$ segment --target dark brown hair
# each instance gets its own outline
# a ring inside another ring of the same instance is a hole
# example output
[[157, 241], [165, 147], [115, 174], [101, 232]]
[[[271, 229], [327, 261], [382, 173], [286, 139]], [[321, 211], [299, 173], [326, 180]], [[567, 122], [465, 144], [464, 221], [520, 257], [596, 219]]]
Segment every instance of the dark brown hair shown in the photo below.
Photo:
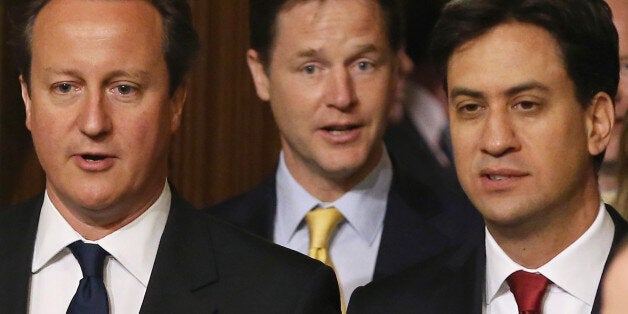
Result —
[[[290, 6], [300, 2], [313, 1], [326, 1], [324, 0], [250, 0], [250, 14], [249, 18], [250, 26], [250, 47], [258, 52], [261, 61], [264, 65], [268, 64], [276, 33], [276, 28], [277, 18], [280, 12]], [[399, 4], [397, 0], [372, 0], [378, 3], [383, 13], [387, 36], [392, 50], [396, 51], [400, 48], [401, 42], [401, 36], [399, 16]]]

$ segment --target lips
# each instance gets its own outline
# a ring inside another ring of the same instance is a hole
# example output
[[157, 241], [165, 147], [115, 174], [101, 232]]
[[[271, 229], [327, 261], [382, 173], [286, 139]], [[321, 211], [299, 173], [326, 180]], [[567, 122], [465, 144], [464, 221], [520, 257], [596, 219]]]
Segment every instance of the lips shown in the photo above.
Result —
[[331, 133], [335, 135], [337, 135], [349, 132], [360, 127], [359, 125], [355, 124], [351, 124], [349, 125], [338, 125], [323, 127], [324, 130]]
[[506, 190], [515, 187], [521, 180], [529, 175], [529, 173], [519, 170], [515, 169], [501, 168], [487, 168], [480, 171], [480, 176], [483, 185], [487, 190], [492, 191], [497, 191]]
[[72, 158], [77, 166], [82, 170], [90, 172], [96, 172], [105, 171], [113, 167], [114, 163], [117, 158], [114, 156], [109, 154], [96, 152], [88, 152], [86, 153], [81, 153], [73, 155]]
[[504, 180], [510, 178], [510, 176], [496, 175], [487, 175], [488, 179], [492, 181], [499, 181]]
[[358, 138], [361, 131], [363, 127], [363, 125], [355, 123], [346, 123], [342, 124], [332, 124], [322, 127], [319, 129], [322, 133], [325, 140], [333, 144], [345, 144], [354, 141]]
[[82, 154], [81, 157], [82, 158], [89, 162], [92, 162], [104, 160], [106, 157], [107, 159], [107, 155], [91, 154]]

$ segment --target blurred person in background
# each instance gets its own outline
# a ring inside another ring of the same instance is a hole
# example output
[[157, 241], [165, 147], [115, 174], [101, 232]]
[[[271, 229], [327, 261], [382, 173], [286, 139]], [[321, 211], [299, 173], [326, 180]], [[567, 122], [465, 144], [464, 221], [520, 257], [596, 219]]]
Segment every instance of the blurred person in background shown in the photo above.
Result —
[[615, 98], [615, 124], [611, 138], [599, 174], [599, 181], [602, 197], [606, 202], [615, 203], [618, 195], [619, 174], [620, 156], [620, 139], [628, 106], [628, 1], [624, 0], [606, 0], [612, 11], [614, 24], [617, 30], [619, 38], [620, 78], [617, 94]]
[[455, 172], [448, 121], [447, 100], [443, 86], [443, 77], [432, 62], [428, 52], [429, 42], [433, 28], [444, 5], [445, 0], [407, 0], [403, 2], [404, 47], [400, 52], [402, 62], [400, 91], [397, 96], [400, 100], [395, 103], [394, 112], [384, 138], [387, 150], [394, 160], [399, 171], [411, 176], [416, 180], [426, 185], [443, 197], [450, 199], [466, 210], [474, 211], [474, 209], [460, 186]]

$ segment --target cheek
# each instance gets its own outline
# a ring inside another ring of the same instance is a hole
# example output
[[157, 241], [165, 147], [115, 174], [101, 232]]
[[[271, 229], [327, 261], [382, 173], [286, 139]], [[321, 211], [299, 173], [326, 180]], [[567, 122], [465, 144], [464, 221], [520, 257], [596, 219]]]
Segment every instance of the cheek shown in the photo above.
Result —
[[34, 142], [39, 145], [45, 145], [50, 142], [55, 143], [60, 143], [65, 138], [67, 133], [71, 128], [72, 114], [69, 112], [57, 114], [46, 110], [35, 105], [31, 110], [30, 121], [30, 129]]
[[315, 101], [305, 93], [295, 93], [292, 91], [281, 92], [277, 91], [271, 97], [272, 101], [270, 105], [277, 124], [281, 127], [288, 126], [300, 127], [306, 124], [314, 118], [317, 106]]

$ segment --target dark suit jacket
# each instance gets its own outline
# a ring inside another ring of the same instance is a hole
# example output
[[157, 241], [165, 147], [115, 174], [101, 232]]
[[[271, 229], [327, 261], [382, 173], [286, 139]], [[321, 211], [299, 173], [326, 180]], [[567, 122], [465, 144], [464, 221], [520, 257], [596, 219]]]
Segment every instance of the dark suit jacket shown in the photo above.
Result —
[[[141, 313], [332, 313], [339, 313], [339, 294], [334, 274], [330, 268], [316, 261], [248, 234], [208, 216], [193, 208], [174, 193], [171, 209], [159, 246], [154, 266], [141, 309]], [[0, 211], [0, 313], [26, 313], [33, 252], [42, 199], [41, 197], [28, 203]]]
[[[444, 249], [475, 238], [469, 232], [482, 224], [480, 215], [474, 208], [465, 205], [454, 197], [440, 198], [430, 189], [399, 172], [395, 172], [389, 193], [383, 231], [374, 272], [374, 280], [400, 271], [416, 263], [442, 252]], [[253, 233], [272, 241], [274, 219], [276, 211], [276, 196], [275, 179], [273, 175], [253, 190], [223, 203], [206, 209], [211, 213], [235, 224]]]
[[[355, 290], [351, 298], [348, 313], [353, 314], [380, 314], [389, 313], [402, 314], [406, 313], [463, 314], [481, 314], [486, 273], [486, 257], [484, 241], [471, 245], [465, 245], [458, 249], [452, 250], [423, 263], [414, 266], [406, 271], [385, 279], [379, 282], [375, 282]], [[606, 206], [615, 224], [615, 232], [611, 251], [604, 269], [606, 269], [627, 230], [626, 221], [610, 206]], [[601, 292], [599, 287], [592, 313], [599, 313]]]
[[396, 170], [405, 174], [411, 177], [415, 180], [429, 187], [436, 192], [442, 195], [453, 195], [458, 198], [461, 202], [467, 202], [466, 206], [472, 206], [466, 197], [458, 181], [454, 167], [443, 167], [433, 154], [426, 141], [409, 118], [407, 113], [404, 113], [404, 117], [402, 121], [397, 124], [388, 126], [384, 139], [388, 153], [396, 162]]

